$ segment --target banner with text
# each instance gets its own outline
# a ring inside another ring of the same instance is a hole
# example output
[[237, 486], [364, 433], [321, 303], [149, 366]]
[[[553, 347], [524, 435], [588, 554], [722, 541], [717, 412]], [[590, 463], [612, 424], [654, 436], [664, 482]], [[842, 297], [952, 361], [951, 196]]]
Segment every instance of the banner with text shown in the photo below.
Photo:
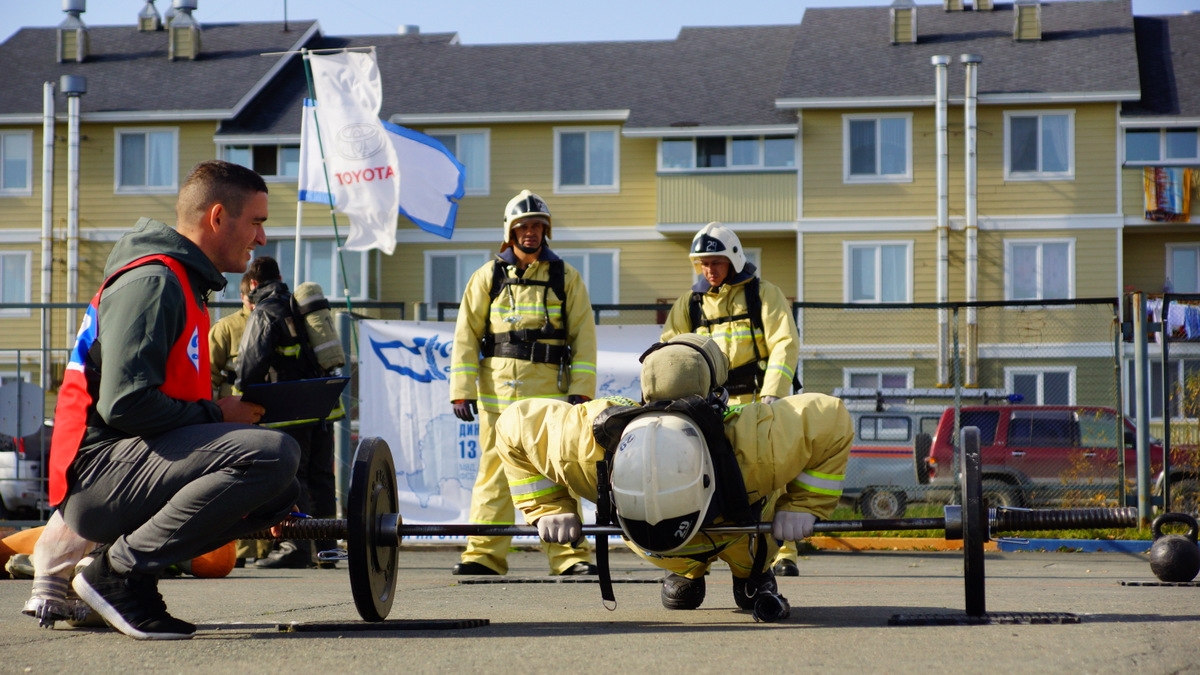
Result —
[[[478, 423], [465, 423], [454, 417], [449, 400], [449, 374], [454, 324], [448, 322], [366, 321], [359, 323], [359, 437], [379, 436], [389, 444], [396, 466], [401, 515], [406, 523], [467, 523], [471, 493], [478, 465]], [[623, 396], [636, 400], [640, 399], [640, 354], [658, 339], [662, 327], [654, 325], [608, 326], [597, 326], [597, 340], [599, 345], [597, 397]], [[585, 505], [585, 521], [594, 522], [594, 506]], [[463, 538], [437, 537], [436, 541], [459, 542]]]

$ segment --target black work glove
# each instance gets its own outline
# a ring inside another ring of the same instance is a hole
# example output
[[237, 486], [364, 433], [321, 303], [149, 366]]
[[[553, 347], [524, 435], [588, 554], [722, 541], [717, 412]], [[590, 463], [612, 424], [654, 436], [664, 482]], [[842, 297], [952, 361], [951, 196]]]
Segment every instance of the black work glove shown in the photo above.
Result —
[[471, 422], [475, 419], [473, 413], [478, 413], [476, 401], [467, 399], [468, 400], [459, 400], [453, 401], [453, 411], [455, 416], [459, 419], [465, 422]]
[[578, 405], [586, 402], [590, 400], [590, 398], [586, 396], [582, 395], [569, 395], [567, 399], [568, 403], [572, 405]]

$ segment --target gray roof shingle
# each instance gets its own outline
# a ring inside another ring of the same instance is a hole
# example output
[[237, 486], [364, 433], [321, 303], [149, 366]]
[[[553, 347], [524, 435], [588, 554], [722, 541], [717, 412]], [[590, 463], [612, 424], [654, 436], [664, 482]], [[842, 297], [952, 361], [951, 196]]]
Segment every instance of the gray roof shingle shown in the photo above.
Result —
[[979, 94], [1071, 94], [1097, 95], [1139, 91], [1133, 19], [1129, 0], [1086, 0], [1077, 2], [1042, 2], [1043, 38], [1038, 41], [1015, 41], [1012, 36], [1014, 17], [1012, 5], [997, 3], [993, 11], [944, 11], [940, 5], [917, 5], [917, 44], [891, 44], [889, 40], [890, 7], [806, 9], [792, 58], [778, 92], [781, 99], [868, 99], [874, 97], [934, 97], [934, 73], [929, 58], [938, 54], [951, 55], [950, 96], [963, 96], [962, 66], [958, 65], [959, 54], [979, 54], [984, 58], [979, 68]]
[[1200, 117], [1200, 24], [1200, 14], [1167, 16], [1135, 17], [1142, 98], [1138, 101], [1123, 103], [1122, 116], [1165, 116]]

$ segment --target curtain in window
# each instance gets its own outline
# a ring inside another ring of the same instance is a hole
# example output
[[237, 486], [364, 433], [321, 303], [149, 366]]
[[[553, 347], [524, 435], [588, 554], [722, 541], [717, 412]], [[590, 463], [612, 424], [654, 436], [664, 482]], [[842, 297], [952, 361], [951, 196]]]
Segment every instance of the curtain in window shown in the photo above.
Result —
[[1038, 247], [1035, 243], [1031, 245], [1013, 245], [1010, 250], [1011, 257], [1010, 265], [1011, 299], [1038, 299]]
[[881, 302], [903, 302], [907, 300], [907, 247], [894, 245], [880, 247], [881, 261]]
[[582, 133], [564, 133], [560, 135], [559, 180], [560, 184], [569, 186], [580, 185], [585, 185], [586, 159], [586, 136]]
[[1038, 121], [1036, 117], [1011, 117], [1009, 121], [1010, 129], [1010, 171], [1015, 172], [1034, 172], [1038, 171], [1037, 150], [1038, 137], [1037, 132]]
[[907, 120], [899, 118], [885, 118], [880, 120], [880, 130], [881, 144], [880, 161], [881, 165], [880, 173], [884, 175], [892, 175], [905, 174], [907, 170]]
[[0, 268], [2, 268], [2, 275], [0, 275], [0, 301], [7, 303], [27, 302], [25, 287], [28, 274], [25, 268], [25, 257], [17, 255], [2, 255], [0, 259]]
[[13, 190], [21, 190], [29, 188], [28, 180], [29, 168], [32, 155], [31, 137], [23, 134], [0, 135], [0, 157], [3, 163], [0, 172], [2, 179], [0, 189]]
[[1061, 299], [1070, 297], [1070, 246], [1066, 243], [1048, 243], [1042, 245], [1042, 270], [1043, 278], [1042, 299]]
[[875, 120], [851, 120], [849, 124], [850, 138], [850, 175], [872, 175], [876, 174]]
[[682, 140], [664, 140], [661, 145], [662, 157], [662, 168], [667, 169], [688, 169], [693, 167], [694, 157], [694, 148], [692, 139]]
[[1171, 258], [1171, 275], [1169, 280], [1170, 290], [1177, 293], [1195, 293], [1200, 292], [1200, 268], [1198, 264], [1197, 255], [1200, 251], [1197, 247], [1177, 247], [1170, 250]]
[[875, 284], [875, 259], [876, 249], [872, 247], [851, 248], [850, 301], [876, 301]]
[[602, 131], [598, 132], [590, 132], [588, 140], [589, 169], [588, 184], [592, 186], [609, 186], [614, 185], [614, 133], [609, 131]]
[[175, 183], [174, 176], [175, 166], [173, 142], [173, 133], [147, 133], [149, 143], [148, 164], [146, 179], [146, 186], [169, 186]]
[[145, 163], [146, 147], [146, 139], [144, 134], [121, 134], [121, 168], [120, 185], [133, 187], [146, 185], [146, 168]]
[[1046, 172], [1067, 172], [1070, 168], [1069, 145], [1069, 117], [1065, 115], [1046, 115], [1041, 117], [1042, 125], [1042, 164], [1041, 171]]
[[487, 190], [488, 173], [486, 163], [486, 146], [484, 134], [461, 134], [459, 138], [459, 150], [456, 157], [466, 168], [464, 187], [469, 190]]

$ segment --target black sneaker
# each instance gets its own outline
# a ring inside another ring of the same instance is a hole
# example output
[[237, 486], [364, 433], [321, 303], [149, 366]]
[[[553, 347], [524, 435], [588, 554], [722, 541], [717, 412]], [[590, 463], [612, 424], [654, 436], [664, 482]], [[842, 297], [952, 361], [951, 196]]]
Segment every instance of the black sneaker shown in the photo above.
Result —
[[591, 575], [598, 575], [598, 569], [596, 565], [591, 563], [581, 561], [567, 568], [558, 575], [562, 576]]
[[661, 591], [661, 600], [664, 607], [668, 609], [677, 610], [696, 609], [701, 605], [705, 597], [706, 585], [704, 575], [696, 579], [691, 579], [672, 573], [668, 573], [663, 580]]
[[131, 574], [123, 575], [111, 569], [106, 549], [95, 554], [95, 560], [75, 576], [72, 585], [79, 596], [117, 630], [135, 639], [148, 640], [189, 639], [195, 634], [195, 625], [173, 617], [167, 613], [166, 606], [157, 590], [157, 576]]
[[799, 576], [799, 571], [796, 562], [789, 559], [783, 559], [774, 565], [773, 571], [776, 576], [795, 577]]
[[291, 541], [282, 541], [276, 549], [271, 551], [267, 557], [256, 560], [255, 567], [262, 569], [306, 569], [312, 566], [311, 555], [309, 551]]
[[498, 572], [480, 563], [474, 562], [461, 562], [453, 566], [451, 573], [454, 575], [467, 575], [496, 576], [500, 574]]

